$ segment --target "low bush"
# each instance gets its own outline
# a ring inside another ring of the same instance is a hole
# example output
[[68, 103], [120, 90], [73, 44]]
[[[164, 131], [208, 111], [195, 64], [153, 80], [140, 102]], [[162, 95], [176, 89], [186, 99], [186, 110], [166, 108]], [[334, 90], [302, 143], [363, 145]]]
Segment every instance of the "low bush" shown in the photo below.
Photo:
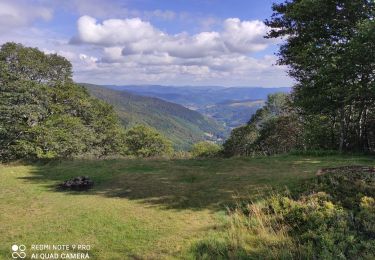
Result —
[[191, 152], [191, 155], [195, 158], [207, 158], [214, 157], [219, 155], [221, 151], [221, 147], [218, 145], [214, 143], [206, 141], [202, 141], [204, 142], [199, 142], [193, 145]]
[[[249, 203], [245, 205], [240, 203], [238, 207], [230, 211], [230, 222], [226, 228], [226, 242], [220, 242], [221, 247], [229, 251], [224, 254], [234, 259], [375, 259], [375, 176], [373, 168], [365, 167], [340, 167], [342, 168], [327, 169], [319, 172], [319, 176], [312, 182], [304, 192], [295, 196], [279, 194], [275, 194], [258, 203]], [[204, 255], [206, 259], [217, 259], [217, 255], [213, 254], [212, 247], [217, 248], [218, 240], [209, 245], [206, 239], [196, 253], [197, 258]]]

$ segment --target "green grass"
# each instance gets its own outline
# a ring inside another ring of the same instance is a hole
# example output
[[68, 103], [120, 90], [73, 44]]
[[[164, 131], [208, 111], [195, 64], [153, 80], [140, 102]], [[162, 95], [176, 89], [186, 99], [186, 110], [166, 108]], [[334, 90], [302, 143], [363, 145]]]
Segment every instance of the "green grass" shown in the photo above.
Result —
[[[337, 156], [318, 157], [296, 156], [279, 156], [267, 158], [246, 158], [168, 161], [164, 160], [120, 160], [52, 162], [48, 164], [20, 165], [0, 165], [0, 258], [8, 259], [10, 255], [10, 245], [23, 243], [28, 246], [32, 244], [88, 244], [92, 246], [91, 259], [168, 259], [193, 258], [189, 253], [195, 242], [203, 238], [220, 234], [227, 219], [225, 208], [241, 199], [258, 200], [273, 190], [296, 189], [306, 180], [313, 177], [316, 171], [322, 167], [346, 165], [374, 165], [373, 157]], [[64, 192], [54, 189], [57, 183], [78, 175], [88, 175], [97, 183], [90, 192]]]

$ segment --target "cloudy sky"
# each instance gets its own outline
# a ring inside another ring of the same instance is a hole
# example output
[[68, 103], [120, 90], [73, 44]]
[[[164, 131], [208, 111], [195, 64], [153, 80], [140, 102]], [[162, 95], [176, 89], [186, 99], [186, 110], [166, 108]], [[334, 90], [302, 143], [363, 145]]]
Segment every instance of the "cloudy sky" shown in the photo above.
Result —
[[118, 84], [206, 85], [237, 86], [290, 86], [293, 82], [286, 76], [285, 68], [275, 65], [276, 60], [275, 53], [280, 42], [264, 39], [268, 29], [262, 21], [271, 16], [271, 3], [279, 0], [107, 0], [0, 0], [0, 44], [9, 41], [18, 42], [28, 46], [36, 47], [47, 53], [58, 53], [71, 61], [74, 68], [74, 79], [78, 82], [86, 82], [100, 84]]

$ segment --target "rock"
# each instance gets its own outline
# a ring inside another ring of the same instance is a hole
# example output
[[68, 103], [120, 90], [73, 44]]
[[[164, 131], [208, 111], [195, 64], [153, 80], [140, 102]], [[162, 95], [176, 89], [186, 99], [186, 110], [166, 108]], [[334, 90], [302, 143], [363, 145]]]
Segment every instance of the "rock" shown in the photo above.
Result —
[[93, 187], [94, 183], [88, 176], [79, 176], [72, 179], [64, 181], [64, 182], [58, 185], [58, 187], [62, 189], [81, 190], [85, 190], [89, 189]]

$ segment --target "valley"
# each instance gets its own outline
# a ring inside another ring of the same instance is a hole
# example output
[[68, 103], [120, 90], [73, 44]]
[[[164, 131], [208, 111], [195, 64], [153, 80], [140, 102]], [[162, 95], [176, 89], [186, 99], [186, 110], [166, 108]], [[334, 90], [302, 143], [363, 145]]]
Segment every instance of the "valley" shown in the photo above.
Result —
[[259, 108], [263, 107], [268, 95], [276, 93], [286, 93], [290, 92], [290, 88], [275, 88], [237, 87], [229, 88], [213, 86], [187, 87], [165, 86], [152, 85], [148, 86], [113, 86], [115, 85], [104, 86], [81, 83], [88, 89], [90, 93], [114, 106], [122, 122], [126, 126], [131, 126], [135, 124], [146, 124], [157, 129], [172, 140], [176, 149], [189, 150], [192, 144], [202, 140], [213, 141], [221, 144], [228, 136], [232, 129], [247, 123], [251, 117]]
[[121, 122], [126, 128], [139, 124], [145, 124], [156, 129], [173, 142], [175, 150], [189, 150], [194, 143], [206, 140], [216, 142], [222, 142], [229, 134], [228, 128], [209, 117], [203, 115], [198, 112], [186, 108], [178, 104], [172, 103], [158, 98], [142, 96], [123, 91], [114, 90], [91, 84], [83, 84], [92, 95], [114, 106], [115, 110], [118, 115]]

